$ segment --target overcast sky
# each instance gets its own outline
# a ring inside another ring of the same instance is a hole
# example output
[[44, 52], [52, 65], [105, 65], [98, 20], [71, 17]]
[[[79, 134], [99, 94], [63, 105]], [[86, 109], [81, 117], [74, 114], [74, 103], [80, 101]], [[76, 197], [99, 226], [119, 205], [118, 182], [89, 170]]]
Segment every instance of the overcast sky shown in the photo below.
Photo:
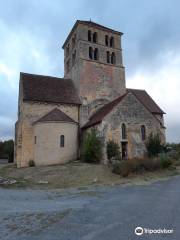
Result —
[[167, 128], [167, 140], [171, 142], [180, 142], [180, 19], [179, 14], [180, 4], [180, 0], [153, 0], [149, 1], [141, 0], [74, 0], [0, 0], [0, 139], [7, 139], [14, 136], [14, 124], [17, 118], [17, 107], [18, 91], [19, 71], [25, 72], [63, 77], [63, 51], [61, 47], [70, 30], [77, 19], [84, 20], [91, 20], [124, 33], [122, 40], [123, 55], [124, 65], [126, 69], [126, 77], [127, 87], [146, 89], [148, 92], [166, 113], [165, 118], [165, 124]]

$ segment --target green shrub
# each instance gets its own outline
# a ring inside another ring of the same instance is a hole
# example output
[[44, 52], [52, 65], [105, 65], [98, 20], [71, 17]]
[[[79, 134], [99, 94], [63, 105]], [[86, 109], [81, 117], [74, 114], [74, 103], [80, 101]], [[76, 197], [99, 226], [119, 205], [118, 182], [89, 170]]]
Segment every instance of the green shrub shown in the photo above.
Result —
[[159, 158], [161, 163], [161, 167], [164, 168], [168, 168], [172, 165], [172, 161], [170, 160], [166, 154], [163, 153], [159, 155]]
[[102, 157], [102, 146], [101, 142], [98, 138], [97, 135], [97, 131], [94, 129], [91, 130], [91, 131], [86, 134], [83, 147], [83, 153], [82, 158], [83, 156], [83, 161], [89, 163], [99, 163], [101, 161]]
[[34, 160], [29, 160], [28, 165], [30, 167], [34, 167], [35, 165], [35, 164]]
[[130, 166], [128, 162], [128, 161], [123, 160], [118, 162], [117, 162], [114, 164], [113, 165], [112, 171], [113, 173], [121, 175], [122, 177], [126, 177], [130, 174], [131, 170]]
[[121, 159], [120, 149], [118, 144], [115, 142], [111, 140], [110, 139], [107, 143], [106, 148], [107, 156], [109, 161], [111, 162], [112, 159], [119, 160]]
[[151, 133], [148, 138], [147, 143], [146, 141], [146, 146], [148, 154], [149, 157], [153, 157], [158, 156], [159, 153], [162, 152], [163, 146], [161, 144], [161, 140], [159, 134], [154, 134], [154, 135]]

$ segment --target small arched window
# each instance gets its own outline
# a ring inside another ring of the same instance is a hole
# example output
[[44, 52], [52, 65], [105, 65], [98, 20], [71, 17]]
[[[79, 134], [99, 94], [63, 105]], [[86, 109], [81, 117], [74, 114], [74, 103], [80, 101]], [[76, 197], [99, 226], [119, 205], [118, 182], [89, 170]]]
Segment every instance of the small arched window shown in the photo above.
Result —
[[110, 54], [108, 50], [106, 53], [106, 57], [107, 63], [110, 63]]
[[93, 42], [96, 43], [97, 43], [97, 32], [94, 32], [93, 35]]
[[116, 53], [112, 52], [111, 57], [111, 64], [115, 64], [115, 54]]
[[92, 47], [89, 47], [89, 58], [92, 59], [93, 57], [93, 51]]
[[126, 125], [123, 123], [121, 127], [122, 135], [122, 140], [127, 139]]
[[64, 135], [60, 135], [60, 147], [64, 147], [65, 145], [65, 136]]
[[142, 125], [141, 128], [141, 137], [143, 141], [146, 140], [146, 129], [144, 125]]
[[88, 30], [88, 41], [92, 42], [91, 41], [91, 30]]
[[108, 46], [109, 44], [109, 39], [108, 35], [105, 35], [105, 45]]
[[110, 40], [110, 47], [114, 47], [114, 37], [111, 37]]
[[98, 50], [99, 49], [95, 48], [94, 53], [94, 60], [98, 60], [98, 56], [99, 58], [98, 54]]

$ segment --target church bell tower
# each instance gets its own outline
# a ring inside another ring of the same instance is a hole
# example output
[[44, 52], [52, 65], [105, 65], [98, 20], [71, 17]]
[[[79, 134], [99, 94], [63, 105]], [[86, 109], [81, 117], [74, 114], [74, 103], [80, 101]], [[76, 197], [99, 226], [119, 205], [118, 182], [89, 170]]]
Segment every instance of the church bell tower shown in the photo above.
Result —
[[106, 103], [124, 94], [126, 90], [125, 81], [125, 72], [122, 61], [121, 39], [122, 33], [111, 29], [90, 21], [83, 21], [77, 20], [66, 40], [63, 46], [64, 52], [64, 72], [65, 78], [71, 78], [74, 83], [82, 102], [81, 117], [81, 124], [82, 126], [95, 111]]

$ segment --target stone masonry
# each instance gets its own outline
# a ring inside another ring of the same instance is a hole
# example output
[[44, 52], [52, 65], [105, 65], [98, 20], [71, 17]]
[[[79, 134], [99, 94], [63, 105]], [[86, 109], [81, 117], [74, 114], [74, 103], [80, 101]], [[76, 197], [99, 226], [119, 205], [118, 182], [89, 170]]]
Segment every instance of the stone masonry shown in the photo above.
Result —
[[122, 158], [126, 159], [128, 158], [143, 157], [146, 152], [145, 143], [150, 133], [159, 133], [162, 142], [166, 142], [164, 120], [164, 113], [145, 90], [131, 89], [126, 89], [125, 72], [123, 61], [121, 43], [122, 33], [90, 21], [83, 21], [77, 20], [65, 41], [63, 45], [64, 55], [64, 78], [59, 78], [48, 76], [21, 73], [20, 77], [18, 111], [18, 120], [15, 126], [15, 159], [18, 167], [27, 167], [30, 160], [34, 160], [36, 165], [45, 165], [62, 163], [70, 161], [79, 157], [80, 147], [80, 140], [85, 133], [93, 128], [97, 128], [99, 136], [103, 143], [103, 162], [107, 164], [106, 149], [106, 144], [108, 140], [112, 140], [118, 143], [120, 147]]

